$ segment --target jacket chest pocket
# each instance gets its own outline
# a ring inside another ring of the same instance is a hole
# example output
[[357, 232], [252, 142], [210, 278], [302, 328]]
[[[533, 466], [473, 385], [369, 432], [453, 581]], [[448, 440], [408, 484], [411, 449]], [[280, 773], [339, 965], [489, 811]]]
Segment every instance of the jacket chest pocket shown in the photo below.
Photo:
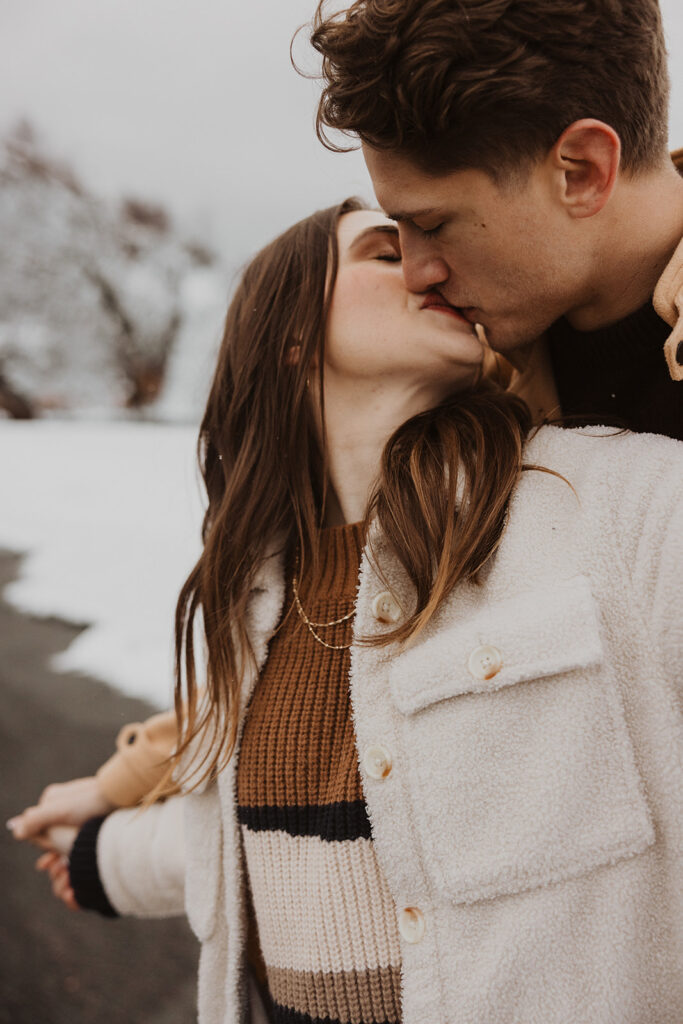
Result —
[[458, 902], [472, 902], [552, 884], [645, 850], [655, 839], [616, 683], [603, 654], [595, 604], [586, 577], [577, 578], [491, 605], [397, 659], [391, 672], [391, 691], [401, 719], [408, 788], [429, 871], [438, 889]]

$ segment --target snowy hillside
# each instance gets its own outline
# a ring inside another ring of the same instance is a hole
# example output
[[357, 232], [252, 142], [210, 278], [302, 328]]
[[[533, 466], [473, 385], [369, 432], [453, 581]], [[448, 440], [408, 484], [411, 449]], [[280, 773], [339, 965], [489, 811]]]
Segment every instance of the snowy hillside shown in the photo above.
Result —
[[[212, 354], [218, 339], [228, 291], [224, 273], [211, 254], [176, 237], [163, 208], [129, 199], [116, 204], [98, 199], [83, 187], [72, 172], [41, 153], [26, 126], [3, 144], [0, 155], [0, 409], [17, 418], [50, 411], [108, 416], [151, 407], [163, 393], [169, 369], [180, 359], [188, 379], [185, 394], [163, 400], [165, 417], [197, 418], [201, 409]], [[179, 344], [195, 353], [192, 368], [178, 353]], [[193, 374], [204, 386], [192, 386]]]

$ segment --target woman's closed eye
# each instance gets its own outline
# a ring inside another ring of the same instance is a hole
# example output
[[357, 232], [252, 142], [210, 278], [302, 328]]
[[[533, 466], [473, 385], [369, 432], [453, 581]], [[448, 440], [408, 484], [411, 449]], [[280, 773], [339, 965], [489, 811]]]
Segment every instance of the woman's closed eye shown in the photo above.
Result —
[[399, 240], [397, 235], [389, 235], [381, 240], [374, 248], [373, 259], [388, 262], [401, 262], [402, 257]]

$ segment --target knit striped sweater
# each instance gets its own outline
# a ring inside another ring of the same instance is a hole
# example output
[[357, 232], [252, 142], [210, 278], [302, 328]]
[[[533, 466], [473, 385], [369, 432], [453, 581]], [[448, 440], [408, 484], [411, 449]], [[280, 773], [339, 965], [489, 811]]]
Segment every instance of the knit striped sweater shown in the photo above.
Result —
[[[331, 650], [315, 640], [289, 599], [247, 713], [238, 764], [237, 795], [253, 915], [250, 959], [256, 968], [254, 949], [260, 947], [273, 1024], [397, 1024], [400, 1020], [401, 959], [395, 906], [375, 854], [360, 780], [348, 687], [350, 650]], [[327, 622], [353, 611], [363, 542], [361, 524], [321, 530], [319, 569], [315, 580], [302, 578], [299, 589], [302, 605], [310, 621]], [[349, 644], [352, 634], [352, 620], [316, 631], [330, 645]]]

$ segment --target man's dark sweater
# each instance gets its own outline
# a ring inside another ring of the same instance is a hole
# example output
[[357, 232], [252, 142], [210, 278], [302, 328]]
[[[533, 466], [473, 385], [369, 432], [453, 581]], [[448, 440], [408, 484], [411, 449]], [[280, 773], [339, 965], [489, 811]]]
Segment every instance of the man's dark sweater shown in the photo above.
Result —
[[675, 382], [670, 377], [663, 352], [664, 343], [672, 328], [662, 320], [650, 302], [615, 325], [588, 332], [577, 331], [562, 317], [549, 330], [549, 349], [563, 415], [567, 426], [578, 424], [614, 424], [627, 427], [636, 432], [649, 432], [683, 440], [683, 382]]

